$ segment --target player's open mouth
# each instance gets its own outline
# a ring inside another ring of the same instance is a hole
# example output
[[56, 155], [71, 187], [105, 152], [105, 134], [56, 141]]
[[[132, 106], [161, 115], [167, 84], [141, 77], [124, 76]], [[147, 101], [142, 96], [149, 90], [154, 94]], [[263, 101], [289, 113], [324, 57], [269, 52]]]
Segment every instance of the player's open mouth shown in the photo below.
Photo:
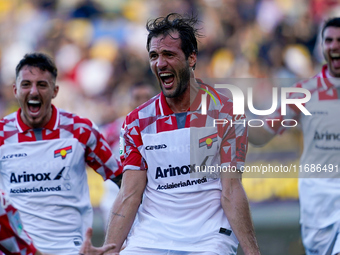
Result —
[[334, 68], [339, 69], [340, 67], [340, 53], [336, 52], [331, 52], [330, 55], [330, 59], [331, 57], [332, 64]]
[[174, 75], [171, 73], [161, 73], [159, 76], [163, 83], [165, 88], [170, 88], [172, 85], [174, 81]]
[[29, 111], [34, 114], [34, 113], [38, 113], [41, 107], [41, 102], [37, 100], [29, 100], [27, 104], [28, 106]]

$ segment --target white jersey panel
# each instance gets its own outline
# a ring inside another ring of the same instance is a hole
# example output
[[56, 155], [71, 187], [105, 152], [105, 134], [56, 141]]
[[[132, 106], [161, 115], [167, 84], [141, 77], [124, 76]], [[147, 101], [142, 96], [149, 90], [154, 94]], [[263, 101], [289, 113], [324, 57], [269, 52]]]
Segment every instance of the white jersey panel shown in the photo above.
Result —
[[[302, 167], [308, 164], [320, 165], [321, 169], [325, 167], [320, 173], [315, 174], [321, 178], [303, 178], [308, 177], [308, 173], [300, 175], [299, 184], [299, 190], [301, 209], [301, 223], [307, 226], [322, 228], [330, 225], [340, 220], [340, 151], [340, 118], [339, 114], [340, 104], [340, 100], [337, 99], [333, 100], [313, 101], [306, 104], [306, 108], [311, 112], [312, 116], [302, 116], [301, 120], [304, 138], [304, 151], [300, 161]], [[330, 171], [330, 164], [333, 168], [333, 172]]]
[[[92, 226], [92, 210], [89, 199], [89, 193], [85, 168], [84, 155], [84, 147], [79, 143], [77, 139], [58, 139], [42, 141], [5, 144], [0, 147], [0, 154], [1, 162], [0, 169], [2, 177], [3, 186], [14, 205], [20, 212], [25, 228], [30, 234], [37, 248], [47, 253], [58, 254], [77, 254], [82, 242], [82, 237], [88, 227]], [[39, 236], [34, 234], [39, 232]], [[44, 154], [40, 153], [44, 150]]]
[[[200, 165], [206, 152], [202, 152], [202, 157], [197, 157], [197, 162], [190, 160], [190, 138], [196, 136], [189, 133], [194, 129], [184, 128], [171, 131], [149, 134], [142, 134], [143, 145], [140, 152], [148, 163], [147, 176], [148, 180], [142, 203], [137, 214], [138, 220], [132, 229], [128, 238], [128, 245], [151, 248], [193, 251], [209, 251], [221, 254], [230, 246], [237, 246], [238, 241], [232, 232], [228, 221], [221, 206], [221, 186], [220, 179], [212, 179], [202, 175], [193, 177], [190, 173], [196, 171], [195, 165]], [[210, 155], [218, 155], [220, 141], [216, 141]], [[206, 134], [200, 133], [202, 137], [212, 134], [211, 128], [201, 128], [205, 130]], [[197, 148], [199, 148], [199, 137], [197, 137]]]

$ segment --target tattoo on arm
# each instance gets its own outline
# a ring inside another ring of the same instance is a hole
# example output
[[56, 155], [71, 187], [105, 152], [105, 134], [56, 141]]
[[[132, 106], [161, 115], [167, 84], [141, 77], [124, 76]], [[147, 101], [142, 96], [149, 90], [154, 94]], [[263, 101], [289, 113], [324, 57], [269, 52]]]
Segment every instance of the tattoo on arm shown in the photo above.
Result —
[[113, 215], [118, 216], [125, 218], [125, 216], [118, 213], [112, 212]]

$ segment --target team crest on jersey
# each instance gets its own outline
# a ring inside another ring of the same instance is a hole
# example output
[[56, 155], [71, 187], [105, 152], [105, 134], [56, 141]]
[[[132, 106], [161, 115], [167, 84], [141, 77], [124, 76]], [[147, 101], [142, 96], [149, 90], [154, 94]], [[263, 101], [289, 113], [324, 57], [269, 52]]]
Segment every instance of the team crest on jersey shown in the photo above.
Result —
[[68, 146], [63, 148], [62, 148], [54, 151], [54, 157], [56, 158], [61, 156], [63, 160], [64, 159], [65, 159], [67, 155], [68, 154], [72, 152], [72, 146]]
[[213, 142], [216, 142], [218, 140], [217, 137], [217, 133], [210, 135], [206, 137], [200, 139], [199, 142], [199, 147], [207, 146], [207, 147], [209, 150], [212, 146]]

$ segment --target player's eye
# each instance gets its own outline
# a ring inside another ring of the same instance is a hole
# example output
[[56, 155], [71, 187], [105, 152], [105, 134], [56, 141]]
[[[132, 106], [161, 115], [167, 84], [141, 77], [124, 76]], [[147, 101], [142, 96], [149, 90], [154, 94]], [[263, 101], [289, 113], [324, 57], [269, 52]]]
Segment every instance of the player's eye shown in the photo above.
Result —
[[157, 54], [150, 54], [149, 57], [151, 60], [154, 59], [158, 58], [157, 57]]
[[31, 84], [27, 82], [23, 82], [22, 84], [21, 82], [21, 87], [27, 87]]

